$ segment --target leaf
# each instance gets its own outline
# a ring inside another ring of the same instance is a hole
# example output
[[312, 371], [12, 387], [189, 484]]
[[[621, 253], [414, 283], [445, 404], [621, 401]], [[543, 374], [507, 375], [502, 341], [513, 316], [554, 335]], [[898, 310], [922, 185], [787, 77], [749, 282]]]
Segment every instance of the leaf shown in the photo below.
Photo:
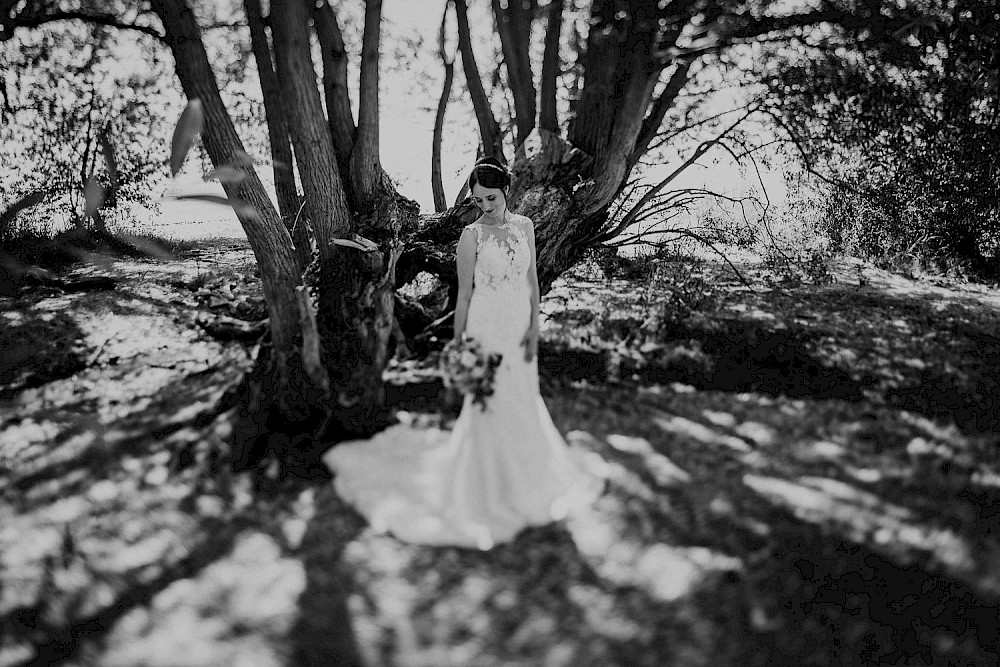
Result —
[[333, 239], [332, 244], [355, 248], [367, 252], [378, 250], [378, 245], [374, 242], [364, 237], [354, 234], [352, 239], [345, 239], [337, 238]]
[[336, 245], [350, 247], [361, 250], [365, 250], [364, 246], [354, 241], [349, 239], [345, 239], [335, 238], [332, 242]]
[[225, 183], [239, 183], [247, 177], [247, 173], [235, 166], [226, 165], [213, 170], [204, 177], [203, 181], [218, 180]]
[[105, 187], [99, 183], [95, 177], [91, 176], [87, 181], [84, 188], [85, 202], [85, 215], [92, 218], [104, 202], [105, 194]]
[[254, 162], [252, 157], [248, 155], [245, 151], [237, 150], [233, 156], [232, 164], [236, 166], [253, 166]]
[[192, 99], [182, 113], [180, 117], [172, 138], [170, 164], [172, 177], [177, 175], [195, 139], [202, 131], [204, 122], [204, 116], [200, 99]]
[[215, 204], [230, 206], [240, 216], [255, 220], [261, 220], [261, 215], [253, 205], [241, 199], [236, 198], [232, 199], [216, 195], [198, 194], [180, 195], [174, 198], [181, 200], [197, 200]]
[[232, 202], [228, 198], [216, 195], [194, 194], [192, 195], [180, 195], [176, 196], [176, 199], [181, 200], [198, 200], [228, 206], [232, 206]]

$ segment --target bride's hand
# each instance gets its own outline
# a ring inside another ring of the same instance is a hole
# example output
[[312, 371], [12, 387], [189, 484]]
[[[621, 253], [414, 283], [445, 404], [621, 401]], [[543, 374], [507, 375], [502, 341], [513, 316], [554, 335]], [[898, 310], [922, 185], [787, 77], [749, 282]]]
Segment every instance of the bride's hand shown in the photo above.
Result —
[[539, 334], [538, 328], [531, 324], [521, 342], [521, 346], [525, 347], [525, 361], [530, 363], [537, 353]]

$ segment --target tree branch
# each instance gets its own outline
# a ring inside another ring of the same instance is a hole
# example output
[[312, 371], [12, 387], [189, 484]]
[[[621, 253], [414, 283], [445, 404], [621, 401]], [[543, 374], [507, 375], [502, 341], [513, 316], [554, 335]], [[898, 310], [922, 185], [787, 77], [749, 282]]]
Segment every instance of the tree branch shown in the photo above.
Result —
[[[272, 159], [276, 193], [280, 214], [286, 222], [291, 219], [298, 207], [293, 168], [293, 156], [287, 122], [281, 103], [280, 88], [272, 56], [272, 51], [264, 28], [260, 0], [243, 0], [244, 7], [250, 31], [251, 47], [257, 66], [261, 88]], [[304, 239], [295, 239], [297, 250], [300, 254], [300, 259], [307, 259], [301, 244]]]
[[649, 202], [665, 187], [681, 173], [693, 164], [706, 152], [712, 147], [723, 142], [724, 138], [756, 110], [750, 110], [717, 136], [700, 144], [695, 150], [690, 157], [658, 183], [649, 189], [632, 207], [612, 230], [600, 232], [593, 237], [592, 242], [597, 243], [612, 238], [630, 225]]
[[493, 115], [489, 100], [486, 94], [472, 47], [466, 0], [455, 0], [456, 15], [458, 27], [459, 47], [462, 57], [462, 63], [468, 89], [472, 100], [480, 131], [483, 148], [487, 155], [493, 155], [504, 161], [502, 137], [498, 123]]
[[13, 31], [18, 28], [35, 28], [49, 23], [66, 20], [71, 21], [77, 20], [123, 30], [134, 30], [151, 36], [164, 43], [166, 36], [154, 27], [124, 22], [114, 15], [108, 14], [79, 11], [57, 11], [51, 13], [29, 17], [18, 17], [7, 22], [4, 12], [0, 12], [0, 21], [5, 21], [0, 32], [0, 41], [5, 41], [13, 36]]
[[853, 33], [866, 33], [883, 38], [887, 36], [897, 37], [908, 29], [925, 21], [926, 17], [905, 14], [895, 17], [886, 17], [880, 13], [876, 16], [864, 15], [850, 11], [833, 8], [826, 8], [812, 11], [781, 16], [756, 17], [729, 13], [723, 14], [700, 30], [701, 36], [685, 47], [674, 46], [658, 50], [655, 55], [663, 62], [669, 62], [677, 58], [692, 57], [719, 51], [741, 41], [753, 41], [778, 33], [789, 33], [799, 28], [808, 28], [825, 23], [835, 25]]
[[636, 141], [634, 149], [628, 160], [630, 170], [647, 150], [650, 144], [656, 136], [666, 114], [674, 105], [679, 94], [689, 80], [689, 74], [693, 61], [685, 60], [677, 62], [674, 70], [664, 89], [654, 102], [650, 111], [644, 120], [640, 134]]

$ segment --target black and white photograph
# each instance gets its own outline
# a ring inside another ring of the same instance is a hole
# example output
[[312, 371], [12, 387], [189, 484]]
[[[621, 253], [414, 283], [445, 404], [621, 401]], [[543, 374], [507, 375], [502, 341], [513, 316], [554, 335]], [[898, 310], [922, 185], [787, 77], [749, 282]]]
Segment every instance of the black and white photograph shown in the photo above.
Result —
[[980, 0], [0, 0], [0, 667], [1000, 667], [1000, 3]]

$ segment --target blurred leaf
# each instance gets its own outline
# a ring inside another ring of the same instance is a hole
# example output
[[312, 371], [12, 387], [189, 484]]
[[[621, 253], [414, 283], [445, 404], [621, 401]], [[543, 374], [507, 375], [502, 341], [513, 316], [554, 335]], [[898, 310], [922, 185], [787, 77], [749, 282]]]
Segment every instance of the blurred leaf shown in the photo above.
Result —
[[233, 199], [215, 195], [194, 194], [192, 195], [180, 195], [174, 198], [181, 200], [197, 200], [217, 204], [231, 206], [236, 213], [240, 216], [255, 220], [260, 220], [261, 216], [255, 207], [250, 203], [238, 198]]
[[378, 250], [378, 245], [374, 242], [368, 239], [355, 234], [354, 234], [352, 239], [346, 239], [336, 238], [332, 241], [335, 245], [339, 245], [353, 248], [368, 252], [371, 251]]
[[204, 116], [200, 100], [195, 99], [190, 102], [182, 113], [174, 132], [171, 144], [171, 154], [170, 159], [171, 173], [174, 177], [182, 166], [186, 156], [195, 139], [202, 132], [204, 121]]
[[335, 238], [332, 242], [337, 245], [355, 248], [361, 250], [366, 249], [362, 245], [354, 241], [349, 239], [345, 239]]
[[238, 150], [233, 154], [232, 165], [237, 166], [254, 166], [254, 159], [244, 151]]
[[85, 212], [86, 216], [91, 217], [94, 215], [104, 202], [105, 192], [104, 186], [99, 183], [95, 177], [91, 176], [87, 181], [84, 188], [85, 200]]
[[205, 176], [203, 180], [207, 181], [214, 180], [218, 180], [225, 183], [239, 183], [247, 177], [247, 173], [235, 166], [226, 165], [213, 170], [209, 174]]

